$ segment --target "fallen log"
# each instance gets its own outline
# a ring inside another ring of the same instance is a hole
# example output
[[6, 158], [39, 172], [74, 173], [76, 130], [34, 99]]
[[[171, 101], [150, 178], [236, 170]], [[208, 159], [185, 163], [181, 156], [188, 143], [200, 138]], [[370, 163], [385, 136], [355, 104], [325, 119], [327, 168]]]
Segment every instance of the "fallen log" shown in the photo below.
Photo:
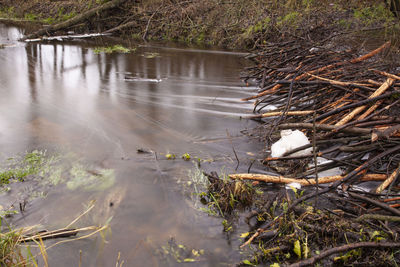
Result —
[[30, 39], [26, 39], [25, 42], [31, 42], [50, 41], [60, 41], [77, 39], [94, 38], [92, 37], [106, 36], [111, 34], [103, 33], [94, 33], [92, 34], [86, 34], [70, 35], [66, 35], [54, 36], [48, 37], [44, 36], [40, 38]]
[[43, 240], [58, 238], [63, 238], [68, 237], [75, 236], [79, 233], [80, 229], [58, 229], [60, 230], [50, 231], [46, 231], [48, 230], [43, 231], [30, 235], [25, 236], [22, 238], [22, 242], [28, 242], [38, 240], [40, 239]]
[[[240, 179], [245, 180], [251, 180], [260, 181], [268, 183], [288, 184], [293, 183], [298, 183], [303, 186], [308, 186], [317, 184], [317, 179], [301, 179], [289, 178], [281, 176], [277, 176], [260, 174], [250, 174], [246, 173], [244, 174], [230, 174], [229, 177], [234, 180]], [[360, 181], [382, 181], [387, 179], [387, 175], [383, 174], [364, 174], [360, 179]], [[345, 176], [338, 175], [334, 176], [330, 176], [318, 178], [318, 184], [322, 184], [329, 183], [342, 180]]]
[[108, 2], [97, 7], [91, 9], [82, 14], [80, 14], [72, 18], [60, 23], [53, 25], [48, 26], [37, 31], [22, 38], [21, 37], [21, 41], [24, 41], [28, 39], [35, 39], [44, 35], [49, 34], [50, 34], [57, 31], [66, 29], [77, 24], [98, 14], [105, 11], [116, 7], [121, 4], [125, 2], [127, 0], [113, 0], [109, 2]]

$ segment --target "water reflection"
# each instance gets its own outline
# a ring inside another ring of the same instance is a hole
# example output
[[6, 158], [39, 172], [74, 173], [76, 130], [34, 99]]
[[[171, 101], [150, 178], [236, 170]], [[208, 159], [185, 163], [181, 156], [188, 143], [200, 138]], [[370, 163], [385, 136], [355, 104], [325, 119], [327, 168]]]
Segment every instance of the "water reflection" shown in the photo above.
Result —
[[[113, 215], [112, 227], [114, 233], [103, 251], [101, 239], [91, 239], [69, 244], [53, 253], [51, 260], [59, 266], [68, 266], [79, 261], [79, 248], [84, 252], [84, 266], [109, 266], [114, 263], [119, 250], [129, 260], [128, 266], [153, 265], [155, 260], [151, 244], [160, 245], [166, 242], [171, 236], [200, 248], [209, 248], [210, 260], [204, 264], [214, 266], [215, 261], [210, 259], [216, 255], [216, 262], [228, 259], [231, 248], [221, 233], [220, 221], [206, 216], [188, 205], [175, 182], [175, 176], [184, 176], [193, 163], [180, 161], [170, 162], [156, 160], [152, 157], [144, 158], [136, 154], [136, 148], [143, 147], [160, 152], [189, 153], [203, 158], [233, 154], [230, 142], [200, 144], [196, 141], [226, 136], [226, 128], [234, 136], [250, 122], [238, 120], [239, 115], [250, 112], [252, 105], [237, 100], [247, 96], [238, 78], [242, 60], [239, 55], [153, 47], [138, 47], [136, 52], [128, 54], [95, 54], [90, 45], [85, 46], [77, 43], [55, 44], [23, 44], [15, 41], [22, 34], [19, 30], [0, 25], [0, 43], [5, 43], [9, 46], [0, 50], [0, 96], [0, 149], [3, 158], [23, 151], [40, 148], [58, 148], [73, 151], [96, 167], [115, 169], [117, 180], [115, 187], [103, 192], [70, 191], [61, 186], [48, 193], [47, 199], [37, 201], [29, 207], [29, 213], [22, 218], [25, 225], [40, 223], [63, 226], [65, 222], [74, 218], [88, 199], [98, 199], [98, 214], [89, 220], [95, 224]], [[235, 149], [239, 154], [251, 150], [246, 143]], [[116, 204], [110, 208], [110, 199]]]

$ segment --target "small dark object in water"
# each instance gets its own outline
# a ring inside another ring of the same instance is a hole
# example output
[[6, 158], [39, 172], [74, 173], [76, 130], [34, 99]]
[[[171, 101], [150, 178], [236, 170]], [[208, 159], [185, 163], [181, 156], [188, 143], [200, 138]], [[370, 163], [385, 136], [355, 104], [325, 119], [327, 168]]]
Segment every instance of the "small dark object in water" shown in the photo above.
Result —
[[137, 151], [137, 153], [150, 153], [152, 152], [148, 150], [143, 148], [138, 148]]

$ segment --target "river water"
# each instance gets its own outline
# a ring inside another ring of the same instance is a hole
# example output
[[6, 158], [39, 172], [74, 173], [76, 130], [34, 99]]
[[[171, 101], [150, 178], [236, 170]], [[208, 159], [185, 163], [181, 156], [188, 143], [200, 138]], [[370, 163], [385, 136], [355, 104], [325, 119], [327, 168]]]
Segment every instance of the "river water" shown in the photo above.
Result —
[[[250, 113], [253, 106], [238, 99], [251, 95], [253, 88], [245, 87], [238, 77], [245, 64], [243, 54], [212, 50], [202, 50], [155, 45], [137, 46], [137, 51], [127, 54], [115, 53], [111, 54], [95, 53], [93, 48], [103, 41], [92, 42], [22, 43], [17, 41], [23, 31], [17, 28], [0, 25], [0, 43], [6, 45], [0, 51], [0, 154], [2, 159], [28, 151], [39, 150], [70, 155], [91, 173], [112, 170], [114, 179], [111, 185], [95, 188], [72, 187], [62, 183], [43, 189], [39, 197], [23, 196], [10, 192], [2, 194], [0, 205], [7, 207], [12, 203], [16, 208], [23, 197], [26, 204], [25, 211], [14, 216], [9, 221], [16, 226], [26, 226], [40, 224], [39, 228], [51, 230], [64, 227], [82, 213], [89, 202], [95, 200], [95, 208], [76, 223], [75, 228], [103, 224], [111, 218], [110, 229], [103, 237], [99, 234], [83, 239], [58, 245], [48, 250], [50, 266], [77, 266], [80, 260], [83, 266], [114, 266], [119, 252], [125, 266], [175, 266], [176, 262], [167, 261], [156, 251], [173, 240], [189, 249], [204, 250], [204, 254], [194, 266], [222, 266], [239, 260], [236, 238], [228, 238], [221, 224], [222, 219], [210, 216], [199, 209], [199, 205], [187, 185], [196, 169], [194, 160], [184, 161], [179, 157], [185, 153], [200, 158], [204, 169], [231, 172], [237, 165], [232, 146], [240, 158], [239, 171], [247, 170], [246, 152], [261, 150], [240, 134], [240, 130], [253, 126], [251, 122], [239, 119], [241, 115]], [[177, 155], [175, 160], [166, 160], [166, 153]], [[30, 187], [29, 182], [23, 182], [18, 188]], [[152, 152], [137, 153], [138, 147]], [[47, 247], [58, 241], [46, 241]]]

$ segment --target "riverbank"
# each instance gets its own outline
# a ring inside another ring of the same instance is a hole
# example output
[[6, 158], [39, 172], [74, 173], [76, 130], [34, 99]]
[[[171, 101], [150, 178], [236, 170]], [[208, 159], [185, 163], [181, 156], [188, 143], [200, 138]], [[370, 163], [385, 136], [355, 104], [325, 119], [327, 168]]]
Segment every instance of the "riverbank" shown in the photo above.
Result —
[[[339, 1], [334, 4], [309, 1], [298, 1], [260, 3], [260, 1], [238, 1], [221, 4], [217, 1], [189, 2], [154, 1], [143, 3], [122, 2], [118, 5], [63, 28], [53, 31], [52, 35], [66, 34], [69, 30], [78, 33], [111, 32], [120, 36], [144, 40], [168, 40], [243, 49], [258, 49], [251, 57], [255, 62], [255, 66], [244, 79], [255, 80], [262, 92], [257, 97], [256, 107], [278, 104], [279, 119], [270, 121], [261, 127], [259, 139], [267, 141], [266, 131], [271, 128], [279, 128], [289, 114], [290, 106], [285, 100], [292, 99], [308, 113], [302, 115], [307, 124], [298, 126], [311, 137], [318, 131], [336, 130], [325, 125], [315, 124], [317, 112], [327, 111], [326, 106], [350, 109], [347, 104], [359, 102], [385, 83], [384, 74], [359, 77], [353, 73], [369, 72], [371, 68], [379, 68], [381, 64], [365, 64], [357, 69], [352, 66], [371, 50], [361, 46], [359, 50], [350, 50], [346, 43], [351, 39], [363, 40], [373, 37], [381, 44], [392, 38], [391, 50], [396, 50], [396, 20], [384, 3], [347, 1]], [[222, 227], [230, 240], [240, 233], [247, 258], [237, 264], [308, 264], [321, 260], [326, 264], [364, 264], [373, 262], [393, 265], [398, 262], [397, 214], [395, 210], [397, 190], [391, 199], [381, 193], [373, 193], [365, 198], [360, 191], [341, 187], [338, 195], [323, 195], [323, 207], [307, 200], [328, 191], [335, 191], [338, 184], [315, 192], [277, 186], [278, 193], [270, 194], [272, 180], [263, 180], [251, 183], [230, 182], [215, 175], [209, 175], [209, 192], [201, 193], [202, 201], [208, 205], [210, 215], [223, 215]], [[377, 169], [381, 180], [398, 175], [396, 152], [398, 139], [396, 135], [377, 135], [378, 140], [371, 140], [373, 132], [351, 123], [337, 132], [341, 140], [328, 140], [332, 143], [342, 142], [337, 151], [348, 152], [352, 149], [361, 152], [352, 158], [346, 159], [330, 155], [336, 164], [326, 162], [320, 167], [314, 157], [314, 168], [307, 165], [317, 153], [317, 145], [326, 140], [315, 139], [313, 154], [301, 159], [289, 158], [286, 164], [269, 164], [282, 159], [265, 159], [268, 169], [281, 174], [290, 179], [306, 176], [315, 175], [326, 166], [345, 169], [344, 176], [338, 178], [353, 182], [349, 186], [356, 186], [352, 178], [369, 174], [365, 170], [370, 168]], [[19, 7], [10, 8], [13, 2], [3, 6], [4, 16], [53, 25], [69, 21], [79, 14], [85, 14], [91, 8], [101, 7], [105, 3], [98, 1], [82, 1], [74, 3], [68, 1], [44, 2], [21, 2]], [[240, 209], [250, 212], [246, 215], [240, 214], [248, 225], [248, 231], [241, 233], [235, 232], [236, 216], [228, 216]], [[380, 106], [390, 106], [393, 101], [397, 101], [396, 82], [388, 86], [390, 95], [377, 99]], [[310, 88], [329, 92], [329, 97], [323, 92], [315, 98], [321, 106], [306, 110], [301, 104], [302, 98], [307, 104], [312, 104], [314, 95], [306, 91]], [[344, 114], [342, 109], [329, 118], [334, 125]], [[385, 123], [396, 132], [398, 121], [389, 121], [387, 117]], [[376, 208], [386, 210], [387, 214], [375, 218]], [[397, 67], [393, 65], [382, 70], [393, 75]], [[365, 166], [363, 158], [367, 152], [374, 154]], [[230, 174], [231, 178], [242, 180], [247, 177]], [[363, 135], [362, 140], [354, 136], [354, 129]], [[394, 203], [377, 205], [376, 199]], [[268, 100], [266, 91], [272, 93], [273, 103]], [[303, 185], [316, 180], [302, 178]], [[331, 261], [328, 255], [342, 253]], [[342, 41], [338, 50], [331, 45]], [[322, 68], [333, 65], [326, 74]], [[279, 139], [275, 130], [273, 141]], [[273, 176], [281, 182], [283, 177]], [[388, 46], [380, 50], [387, 52]]]
[[200, 1], [173, 1], [162, 0], [137, 2], [133, 1], [96, 1], [92, 0], [80, 1], [11, 1], [5, 0], [0, 3], [0, 16], [4, 19], [32, 22], [36, 22], [46, 25], [52, 26], [62, 22], [64, 23], [92, 9], [115, 2], [113, 6], [57, 31], [53, 34], [64, 34], [69, 31], [81, 33], [107, 32], [128, 38], [133, 38], [141, 40], [164, 40], [224, 47], [245, 49], [262, 47], [265, 43], [293, 39], [304, 39], [317, 42], [344, 32], [354, 34], [365, 32], [393, 38], [399, 30], [395, 18], [388, 5], [383, 2], [369, 1], [278, 1], [237, 0], [228, 2], [222, 2], [214, 0]]

